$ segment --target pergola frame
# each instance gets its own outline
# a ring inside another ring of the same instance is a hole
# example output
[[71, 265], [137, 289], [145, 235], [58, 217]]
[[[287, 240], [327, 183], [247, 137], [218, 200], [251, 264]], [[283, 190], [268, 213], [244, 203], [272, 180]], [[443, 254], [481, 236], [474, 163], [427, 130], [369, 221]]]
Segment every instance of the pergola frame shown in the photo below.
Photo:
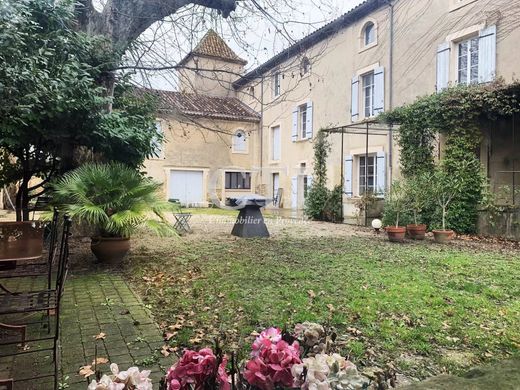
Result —
[[[383, 136], [389, 137], [388, 143], [389, 147], [389, 154], [388, 158], [390, 170], [392, 173], [393, 143], [393, 136], [395, 132], [398, 132], [398, 125], [394, 124], [387, 125], [375, 119], [370, 119], [357, 123], [336, 127], [321, 130], [329, 134], [341, 134], [341, 183], [342, 193], [345, 194], [344, 187], [345, 187], [344, 168], [344, 149], [345, 145], [344, 138], [345, 134], [361, 135], [365, 135], [365, 161], [368, 162], [369, 150], [369, 139], [370, 135]], [[391, 172], [388, 178], [387, 176], [387, 188], [389, 188], [392, 180]], [[368, 163], [365, 163], [365, 178], [368, 179]], [[341, 218], [344, 219], [343, 203], [342, 199], [341, 212]], [[367, 221], [368, 219], [366, 211], [365, 212], [365, 225], [367, 225]]]

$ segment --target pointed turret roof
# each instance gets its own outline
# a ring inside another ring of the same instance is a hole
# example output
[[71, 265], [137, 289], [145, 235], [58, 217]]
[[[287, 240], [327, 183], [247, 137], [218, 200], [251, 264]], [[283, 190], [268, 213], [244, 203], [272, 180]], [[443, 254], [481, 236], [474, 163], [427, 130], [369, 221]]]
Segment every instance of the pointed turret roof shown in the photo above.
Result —
[[188, 61], [192, 56], [200, 56], [214, 58], [244, 65], [248, 62], [239, 57], [213, 29], [210, 29], [198, 44], [178, 65], [181, 65]]

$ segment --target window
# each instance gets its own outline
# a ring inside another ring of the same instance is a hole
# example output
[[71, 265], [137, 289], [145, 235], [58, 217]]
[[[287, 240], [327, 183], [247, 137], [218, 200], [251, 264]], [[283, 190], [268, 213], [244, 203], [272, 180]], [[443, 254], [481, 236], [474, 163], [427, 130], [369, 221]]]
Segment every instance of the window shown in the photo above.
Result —
[[280, 95], [281, 93], [281, 73], [277, 71], [273, 76], [273, 88], [274, 96], [276, 97]]
[[251, 172], [225, 172], [225, 189], [251, 189]]
[[163, 152], [162, 148], [162, 144], [164, 133], [161, 122], [160, 121], [156, 121], [155, 126], [157, 131], [157, 135], [154, 135], [151, 142], [152, 142], [153, 152], [153, 157], [158, 158], [160, 158]]
[[[370, 193], [375, 193], [376, 173], [376, 155], [369, 155], [367, 160], [367, 156], [359, 156], [359, 195], [364, 195], [367, 191]], [[367, 166], [367, 161], [369, 162]]]
[[368, 22], [365, 26], [363, 32], [363, 42], [364, 46], [368, 46], [376, 42], [376, 29], [374, 23], [370, 22]]
[[365, 117], [370, 117], [374, 115], [374, 90], [375, 86], [374, 81], [374, 73], [372, 72], [367, 74], [362, 77], [363, 98]]
[[459, 43], [458, 48], [458, 83], [465, 84], [477, 83], [479, 79], [479, 37], [475, 37]]
[[240, 130], [239, 130], [233, 135], [232, 146], [232, 151], [235, 153], [247, 153], [247, 137], [244, 131]]
[[301, 74], [302, 76], [306, 74], [310, 71], [310, 61], [308, 57], [304, 57], [302, 60], [301, 65]]
[[274, 161], [279, 161], [281, 158], [281, 135], [280, 126], [276, 126], [271, 128], [271, 159]]
[[299, 107], [298, 112], [299, 110], [298, 119], [298, 127], [301, 140], [307, 138], [307, 104], [300, 106]]

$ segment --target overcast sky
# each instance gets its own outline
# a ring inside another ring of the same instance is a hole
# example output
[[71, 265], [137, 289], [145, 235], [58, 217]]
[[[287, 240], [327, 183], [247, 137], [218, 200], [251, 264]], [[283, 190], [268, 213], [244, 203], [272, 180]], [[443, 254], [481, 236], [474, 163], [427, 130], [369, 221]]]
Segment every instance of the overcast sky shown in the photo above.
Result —
[[[147, 54], [135, 54], [131, 62], [135, 63], [138, 57], [141, 65], [158, 67], [175, 65], [197, 44], [209, 28], [215, 29], [238, 55], [248, 61], [247, 70], [253, 69], [296, 41], [362, 3], [364, 0], [255, 0], [265, 8], [265, 15], [252, 5], [253, 0], [247, 0], [238, 3], [238, 8], [233, 17], [225, 20], [211, 11], [189, 8], [185, 8], [162, 23], [156, 25], [143, 35], [144, 46]], [[145, 86], [166, 89], [176, 89], [175, 75], [172, 71], [154, 72], [147, 71], [139, 77], [134, 77], [137, 83]], [[201, 15], [201, 11], [209, 13]], [[153, 41], [153, 45], [146, 42]]]

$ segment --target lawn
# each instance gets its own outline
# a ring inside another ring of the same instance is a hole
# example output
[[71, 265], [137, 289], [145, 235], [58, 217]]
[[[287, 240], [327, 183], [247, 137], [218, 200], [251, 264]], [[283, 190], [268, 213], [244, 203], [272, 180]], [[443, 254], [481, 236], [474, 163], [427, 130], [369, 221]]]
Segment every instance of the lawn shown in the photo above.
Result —
[[301, 237], [289, 234], [282, 234], [268, 240], [238, 240], [207, 237], [199, 240], [166, 240], [144, 236], [135, 244], [128, 268], [132, 283], [152, 310], [161, 326], [172, 325], [170, 343], [177, 347], [210, 345], [215, 336], [225, 337], [224, 342], [228, 349], [244, 350], [251, 339], [250, 333], [272, 325], [290, 327], [299, 322], [314, 321], [336, 328], [341, 349], [359, 366], [393, 364], [406, 375], [421, 378], [442, 372], [458, 373], [469, 365], [519, 355], [520, 337], [520, 253], [501, 253], [490, 250], [464, 249], [457, 245], [443, 246], [427, 243], [389, 244], [381, 237]]

